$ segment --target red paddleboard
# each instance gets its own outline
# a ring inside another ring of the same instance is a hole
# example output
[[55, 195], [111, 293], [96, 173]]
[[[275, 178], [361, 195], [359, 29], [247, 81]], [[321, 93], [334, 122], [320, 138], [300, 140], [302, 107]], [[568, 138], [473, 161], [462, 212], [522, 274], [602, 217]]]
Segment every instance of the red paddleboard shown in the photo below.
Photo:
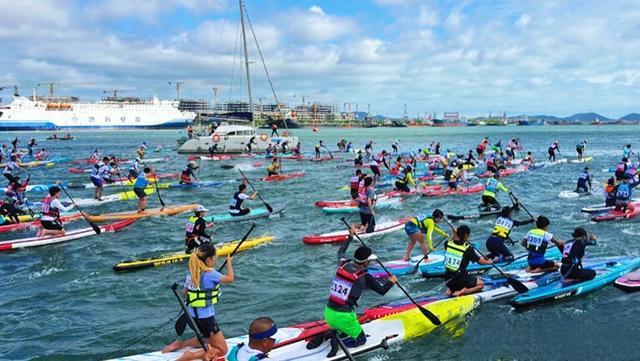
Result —
[[[308, 244], [342, 243], [348, 239], [348, 232], [345, 228], [345, 230], [338, 231], [321, 234], [309, 235], [303, 237], [303, 243]], [[376, 225], [374, 232], [370, 233], [358, 232], [357, 234], [362, 238], [367, 238], [397, 231], [403, 229], [405, 224], [411, 217], [406, 217], [399, 220], [388, 222], [384, 222]]]
[[480, 184], [476, 184], [467, 188], [463, 186], [461, 190], [457, 191], [448, 187], [442, 187], [438, 189], [422, 190], [421, 192], [423, 196], [436, 197], [452, 195], [464, 195], [476, 193], [480, 192], [484, 190], [484, 185]]
[[297, 172], [295, 173], [290, 173], [278, 174], [262, 178], [260, 179], [263, 181], [269, 182], [278, 181], [282, 181], [290, 179], [303, 177], [306, 174], [303, 172]]

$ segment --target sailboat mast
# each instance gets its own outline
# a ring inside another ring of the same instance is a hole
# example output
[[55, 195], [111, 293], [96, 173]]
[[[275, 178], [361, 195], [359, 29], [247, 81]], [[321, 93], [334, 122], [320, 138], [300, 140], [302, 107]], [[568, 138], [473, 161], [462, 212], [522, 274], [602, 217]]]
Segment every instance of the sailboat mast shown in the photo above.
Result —
[[240, 13], [240, 17], [242, 32], [243, 44], [245, 63], [246, 75], [247, 79], [247, 83], [249, 102], [249, 111], [251, 115], [252, 125], [255, 129], [255, 119], [253, 116], [253, 106], [251, 85], [249, 65], [248, 56], [246, 36], [245, 30], [244, 19], [244, 9], [243, 0], [239, 0]]

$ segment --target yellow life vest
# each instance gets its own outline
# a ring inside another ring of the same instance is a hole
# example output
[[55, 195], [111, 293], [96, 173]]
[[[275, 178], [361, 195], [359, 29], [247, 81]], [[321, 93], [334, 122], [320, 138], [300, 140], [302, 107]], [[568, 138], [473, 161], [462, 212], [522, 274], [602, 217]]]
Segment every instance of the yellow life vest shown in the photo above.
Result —
[[220, 284], [217, 284], [215, 288], [202, 290], [196, 289], [188, 289], [188, 305], [194, 308], [203, 308], [217, 303], [219, 299], [220, 288]]
[[458, 271], [460, 267], [463, 257], [464, 253], [469, 246], [468, 242], [462, 245], [455, 244], [454, 242], [448, 242], [446, 246], [446, 251], [444, 261], [445, 269], [454, 272]]

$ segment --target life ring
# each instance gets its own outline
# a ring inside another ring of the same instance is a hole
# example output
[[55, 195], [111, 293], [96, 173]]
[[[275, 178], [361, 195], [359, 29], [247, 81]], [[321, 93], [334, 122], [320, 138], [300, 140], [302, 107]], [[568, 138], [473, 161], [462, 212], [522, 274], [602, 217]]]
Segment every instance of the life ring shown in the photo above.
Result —
[[266, 134], [262, 134], [261, 133], [260, 138], [262, 141], [266, 141], [268, 137], [267, 136]]
[[217, 134], [213, 134], [212, 136], [212, 140], [217, 143], [218, 142], [220, 141], [220, 136]]

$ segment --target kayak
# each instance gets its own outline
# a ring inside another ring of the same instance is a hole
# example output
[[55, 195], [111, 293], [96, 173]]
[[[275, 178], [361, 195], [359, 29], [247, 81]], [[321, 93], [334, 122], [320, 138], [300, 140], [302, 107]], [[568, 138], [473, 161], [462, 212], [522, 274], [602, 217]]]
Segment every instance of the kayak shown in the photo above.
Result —
[[[434, 251], [429, 254], [427, 259], [423, 260], [423, 255], [412, 256], [409, 261], [407, 261], [400, 259], [384, 262], [382, 263], [393, 275], [398, 276], [407, 275], [413, 273], [413, 270], [416, 269], [416, 265], [420, 261], [417, 271], [421, 272], [430, 266], [437, 264], [443, 264], [445, 251]], [[387, 278], [388, 276], [387, 272], [382, 269], [378, 264], [372, 264], [368, 266], [368, 273], [377, 278]]]
[[181, 184], [180, 182], [166, 183], [160, 183], [156, 186], [160, 189], [181, 188], [191, 188], [210, 187], [214, 187], [221, 186], [226, 184], [235, 183], [236, 181], [234, 178], [229, 180], [221, 181], [206, 181], [193, 183], [189, 183]]
[[167, 216], [171, 216], [190, 211], [196, 208], [198, 204], [184, 204], [186, 205], [168, 206], [170, 207], [147, 209], [141, 213], [134, 211], [112, 213], [93, 215], [88, 214], [87, 217], [90, 221], [96, 222], [100, 222], [113, 220], [136, 219], [151, 217]]
[[569, 160], [569, 163], [585, 163], [590, 161], [594, 158], [591, 156], [587, 156], [589, 157], [584, 157], [581, 159], [575, 159]]
[[637, 271], [632, 272], [620, 277], [615, 280], [614, 285], [618, 288], [628, 292], [634, 292], [640, 290], [640, 270], [635, 270]]
[[[348, 348], [351, 356], [359, 356], [386, 349], [390, 346], [422, 336], [434, 331], [437, 327], [424, 317], [419, 309], [414, 304], [405, 301], [380, 306], [365, 310], [358, 318], [367, 336], [367, 342], [360, 347]], [[276, 361], [306, 360], [311, 361], [346, 360], [345, 355], [340, 349], [334, 357], [326, 357], [331, 348], [329, 339], [323, 342], [317, 347], [312, 349], [307, 349], [307, 343], [317, 335], [321, 335], [329, 331], [329, 327], [323, 320], [319, 320], [280, 328], [274, 336], [276, 344], [273, 350], [269, 352], [269, 360]], [[444, 299], [430, 298], [416, 301], [439, 318], [443, 325], [450, 321], [460, 318], [475, 309], [480, 303], [480, 299], [472, 294], [461, 297]], [[166, 361], [178, 359], [186, 350], [195, 351], [189, 348], [168, 353], [156, 352], [114, 359], [110, 361]], [[248, 335], [225, 339], [230, 350], [237, 344], [248, 342]], [[215, 361], [224, 361], [222, 357]]]
[[304, 170], [303, 172], [286, 173], [269, 176], [262, 178], [259, 180], [270, 182], [277, 181], [281, 181], [290, 179], [303, 177], [305, 174]]
[[612, 257], [583, 264], [583, 269], [592, 269], [596, 271], [596, 275], [594, 279], [587, 281], [577, 282], [570, 280], [558, 280], [547, 285], [528, 291], [527, 293], [516, 296], [510, 303], [514, 308], [522, 308], [532, 306], [538, 304], [551, 302], [564, 299], [594, 291], [614, 281], [619, 277], [632, 271], [640, 266], [640, 258], [624, 257]]
[[[61, 236], [35, 237], [15, 240], [11, 240], [0, 242], [0, 251], [6, 251], [23, 248], [27, 248], [58, 243], [66, 242], [95, 235], [96, 234], [93, 228], [88, 227], [81, 229], [70, 231], [68, 231], [65, 235]], [[126, 220], [100, 226], [100, 230], [103, 232], [116, 232], [134, 223], [137, 220]]]
[[452, 195], [466, 195], [480, 192], [484, 190], [484, 185], [480, 184], [476, 184], [469, 187], [464, 187], [460, 190], [455, 190], [448, 187], [443, 187], [432, 189], [422, 190], [420, 191], [423, 196], [434, 197], [438, 197]]
[[[342, 230], [338, 231], [321, 234], [308, 235], [303, 237], [303, 242], [306, 244], [315, 244], [336, 243], [345, 242], [348, 238], [348, 230]], [[357, 233], [362, 239], [394, 232], [403, 229], [406, 222], [412, 218], [410, 217], [406, 217], [399, 220], [376, 224], [374, 231], [370, 233], [358, 232]]]
[[632, 203], [634, 208], [632, 210], [620, 211], [616, 211], [614, 206], [611, 210], [599, 214], [591, 218], [591, 220], [596, 222], [611, 221], [618, 221], [631, 219], [637, 217], [640, 213], [640, 201]]
[[[358, 212], [359, 207], [354, 205], [348, 205], [346, 206], [327, 206], [320, 209], [325, 213], [330, 214], [351, 213]], [[384, 198], [376, 200], [375, 204], [375, 208], [378, 209], [397, 207], [401, 204], [403, 198], [395, 197], [392, 198], [388, 197], [384, 197]]]
[[[511, 175], [527, 171], [529, 167], [525, 166], [517, 166], [519, 167], [504, 169], [499, 171], [501, 177], [505, 177]], [[476, 175], [480, 178], [487, 178], [491, 177], [495, 173], [487, 171], [486, 172]]]
[[559, 198], [568, 199], [572, 199], [587, 196], [594, 195], [595, 193], [593, 190], [588, 192], [578, 192], [566, 190], [565, 191], [561, 191], [558, 195]]
[[287, 204], [277, 204], [272, 206], [273, 212], [269, 213], [266, 207], [255, 208], [251, 208], [250, 212], [246, 215], [242, 216], [233, 216], [227, 212], [227, 213], [216, 214], [212, 215], [206, 216], [204, 218], [206, 222], [222, 223], [231, 222], [237, 222], [249, 220], [269, 217], [280, 213], [285, 210]]
[[[186, 261], [191, 255], [182, 251], [181, 251], [171, 253], [150, 258], [123, 261], [118, 263], [112, 267], [114, 271], [118, 272], [127, 271], [131, 271], [162, 266]], [[237, 252], [245, 251], [266, 243], [270, 242], [275, 238], [272, 236], [262, 236], [255, 238], [247, 239], [240, 247]], [[231, 254], [235, 249], [240, 241], [232, 241], [228, 242], [215, 244], [217, 257], [224, 257]]]
[[[38, 220], [30, 220], [24, 221], [20, 219], [21, 223], [10, 223], [6, 224], [2, 223], [0, 226], [0, 233], [4, 233], [8, 232], [24, 230], [25, 229], [39, 227], [41, 222]], [[60, 218], [63, 224], [80, 218], [83, 216], [78, 212], [74, 212], [76, 213], [71, 213], [67, 215], [63, 213]]]
[[[514, 260], [510, 261], [494, 263], [505, 270], [521, 269], [528, 266], [528, 261], [525, 253], [523, 254], [518, 254], [514, 255]], [[430, 264], [423, 268], [422, 275], [425, 278], [436, 278], [445, 276], [445, 272], [444, 263], [440, 263], [438, 264]], [[476, 275], [480, 275], [493, 268], [491, 265], [484, 265], [476, 263], [469, 263], [467, 270], [469, 274]], [[544, 258], [551, 260], [559, 260], [561, 257], [561, 253], [556, 246], [547, 250]]]

